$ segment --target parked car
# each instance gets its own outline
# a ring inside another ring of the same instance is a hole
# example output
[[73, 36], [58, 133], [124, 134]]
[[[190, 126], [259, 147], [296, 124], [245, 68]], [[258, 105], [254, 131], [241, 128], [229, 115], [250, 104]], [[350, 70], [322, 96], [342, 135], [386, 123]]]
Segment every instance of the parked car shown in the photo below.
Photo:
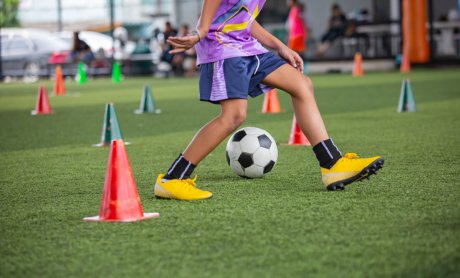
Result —
[[41, 76], [48, 76], [53, 71], [49, 63], [55, 63], [64, 62], [70, 53], [68, 44], [52, 35], [51, 33], [44, 30], [36, 29], [14, 28], [3, 28], [0, 33], [1, 39], [2, 76], [6, 76], [23, 77], [28, 80], [32, 81], [37, 79]]
[[[105, 34], [91, 31], [79, 31], [79, 38], [85, 42], [91, 49], [95, 53], [102, 50], [106, 58], [112, 58], [112, 54], [114, 54], [114, 58], [118, 60], [125, 59], [133, 51], [136, 46], [135, 42], [127, 41], [123, 48], [121, 46], [119, 40], [115, 40], [115, 45], [113, 42], [112, 37]], [[67, 42], [69, 47], [72, 48], [73, 32], [68, 31], [65, 31], [54, 34], [59, 38]]]

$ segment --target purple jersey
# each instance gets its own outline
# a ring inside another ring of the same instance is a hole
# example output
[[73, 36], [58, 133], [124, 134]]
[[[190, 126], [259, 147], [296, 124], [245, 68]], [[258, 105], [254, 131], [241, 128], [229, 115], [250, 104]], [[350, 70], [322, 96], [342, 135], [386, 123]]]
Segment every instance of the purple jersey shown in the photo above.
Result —
[[195, 47], [198, 59], [198, 64], [202, 64], [214, 62], [225, 59], [234, 57], [251, 56], [268, 52], [255, 38], [251, 36], [251, 26], [257, 16], [265, 3], [265, 0], [223, 0], [216, 12], [208, 33]]

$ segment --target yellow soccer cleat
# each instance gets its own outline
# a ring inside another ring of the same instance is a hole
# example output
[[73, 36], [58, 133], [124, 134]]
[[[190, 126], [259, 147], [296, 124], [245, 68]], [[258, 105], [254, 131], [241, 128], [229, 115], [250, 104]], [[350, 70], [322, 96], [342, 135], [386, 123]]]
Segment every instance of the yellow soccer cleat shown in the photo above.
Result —
[[323, 183], [325, 184], [328, 190], [343, 190], [345, 186], [353, 182], [366, 178], [368, 179], [370, 175], [374, 174], [383, 167], [384, 161], [383, 157], [379, 156], [368, 158], [359, 158], [356, 153], [347, 153], [335, 163], [331, 169], [321, 168], [322, 178]]
[[196, 187], [196, 177], [193, 179], [174, 179], [163, 182], [164, 174], [160, 174], [157, 179], [154, 189], [155, 197], [165, 199], [188, 200], [188, 201], [195, 200], [208, 199], [212, 197], [212, 193], [207, 191], [201, 190]]

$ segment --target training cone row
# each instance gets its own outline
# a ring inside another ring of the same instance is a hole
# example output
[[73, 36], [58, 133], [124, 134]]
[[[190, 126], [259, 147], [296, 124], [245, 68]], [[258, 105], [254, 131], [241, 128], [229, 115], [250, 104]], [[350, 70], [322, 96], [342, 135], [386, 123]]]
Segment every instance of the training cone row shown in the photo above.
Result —
[[55, 96], [63, 96], [66, 94], [66, 90], [64, 80], [62, 71], [62, 67], [59, 65], [58, 65], [55, 70], [55, 77], [53, 91]]
[[98, 216], [84, 218], [85, 221], [108, 222], [133, 222], [152, 218], [159, 217], [159, 213], [147, 213], [143, 211], [141, 202], [127, 154], [125, 148], [123, 140], [119, 139], [111, 142], [109, 158], [106, 173], [102, 197], [101, 205]]
[[305, 135], [300, 128], [297, 122], [295, 115], [294, 114], [293, 118], [290, 136], [289, 138], [288, 145], [296, 145], [311, 146], [311, 144]]
[[[92, 146], [99, 147], [108, 146], [114, 140], [121, 140], [123, 139], [120, 127], [117, 118], [114, 105], [113, 103], [108, 103], [105, 108], [104, 119], [101, 138], [101, 142]], [[126, 144], [130, 144], [127, 141]]]
[[46, 91], [45, 85], [41, 85], [38, 91], [36, 104], [35, 109], [31, 111], [32, 116], [33, 115], [41, 115], [52, 114], [53, 112], [50, 105], [48, 95]]
[[355, 77], [359, 77], [364, 75], [363, 64], [362, 54], [358, 52], [359, 53], [356, 53], [354, 57], [354, 61], [353, 76]]
[[280, 103], [278, 97], [277, 91], [273, 88], [272, 90], [265, 94], [264, 96], [264, 100], [262, 109], [261, 113], [280, 113], [281, 111]]
[[137, 114], [145, 114], [150, 113], [157, 114], [161, 113], [161, 110], [156, 108], [151, 89], [148, 85], [145, 85], [144, 88], [143, 93], [141, 97], [140, 105], [139, 109], [135, 110], [134, 113]]
[[416, 112], [416, 107], [414, 98], [410, 82], [407, 78], [406, 80], [403, 80], [398, 107], [396, 111], [400, 113], [403, 112]]

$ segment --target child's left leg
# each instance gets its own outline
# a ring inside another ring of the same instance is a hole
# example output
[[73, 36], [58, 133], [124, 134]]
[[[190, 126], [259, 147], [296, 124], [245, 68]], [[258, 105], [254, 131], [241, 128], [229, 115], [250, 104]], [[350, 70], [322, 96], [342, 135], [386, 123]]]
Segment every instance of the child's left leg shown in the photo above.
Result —
[[384, 162], [383, 157], [359, 158], [356, 154], [350, 153], [343, 156], [328, 135], [314, 97], [312, 81], [291, 66], [286, 64], [273, 71], [264, 79], [263, 83], [272, 87], [278, 88], [289, 93], [292, 99], [293, 107], [300, 127], [314, 147], [313, 150], [320, 164], [323, 182], [329, 190], [344, 189], [345, 185], [357, 180], [360, 180], [374, 174], [382, 167]]
[[221, 113], [201, 128], [196, 134], [186, 149], [175, 161], [171, 166], [165, 175], [162, 174], [158, 176], [154, 189], [155, 196], [159, 198], [163, 198], [183, 200], [198, 200], [212, 198], [212, 193], [207, 191], [196, 188], [195, 180], [189, 178], [197, 164], [202, 160], [230, 134], [245, 121], [247, 110], [247, 99], [228, 99], [220, 101], [221, 109]]

